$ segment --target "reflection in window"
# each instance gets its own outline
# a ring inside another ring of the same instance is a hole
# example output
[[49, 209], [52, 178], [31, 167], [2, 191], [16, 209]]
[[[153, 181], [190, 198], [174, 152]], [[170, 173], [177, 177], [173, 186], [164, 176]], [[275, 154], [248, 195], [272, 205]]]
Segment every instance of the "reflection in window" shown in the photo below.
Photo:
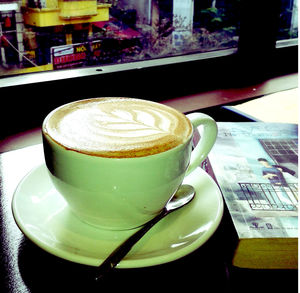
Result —
[[236, 47], [239, 31], [238, 4], [241, 0], [114, 0], [20, 0], [6, 1], [0, 0], [0, 75], [8, 74], [108, 64], [113, 64], [194, 53], [212, 51]]
[[280, 16], [279, 21], [279, 30], [277, 39], [280, 40], [296, 38], [298, 38], [298, 0], [281, 0]]

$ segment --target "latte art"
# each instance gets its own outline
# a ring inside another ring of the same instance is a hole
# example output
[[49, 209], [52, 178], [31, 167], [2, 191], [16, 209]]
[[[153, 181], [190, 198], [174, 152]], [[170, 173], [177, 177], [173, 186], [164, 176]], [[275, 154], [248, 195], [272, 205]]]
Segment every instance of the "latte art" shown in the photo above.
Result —
[[106, 157], [124, 158], [129, 157], [137, 157], [146, 156], [166, 151], [179, 145], [186, 141], [192, 135], [192, 127], [190, 121], [182, 114], [176, 110], [160, 104], [142, 100], [123, 98], [96, 98], [98, 99], [83, 100], [65, 105], [55, 110], [49, 114], [44, 123], [44, 132], [54, 140], [65, 148], [88, 154]]

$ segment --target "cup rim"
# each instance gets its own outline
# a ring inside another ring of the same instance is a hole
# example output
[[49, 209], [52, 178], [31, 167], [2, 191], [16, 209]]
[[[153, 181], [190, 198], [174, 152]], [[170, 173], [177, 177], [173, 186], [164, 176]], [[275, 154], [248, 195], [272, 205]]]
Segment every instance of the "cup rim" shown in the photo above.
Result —
[[[70, 148], [57, 141], [50, 135], [46, 129], [46, 125], [48, 121], [53, 114], [54, 113], [60, 109], [67, 106], [68, 105], [75, 103], [97, 99], [101, 99], [102, 97], [96, 98], [83, 99], [69, 102], [57, 107], [48, 113], [46, 117], [44, 119], [42, 125], [42, 133], [43, 137], [47, 138], [56, 145], [66, 150], [72, 151], [82, 155], [88, 155], [86, 156], [96, 157], [104, 159], [118, 159], [122, 160], [129, 159], [134, 159], [150, 157], [161, 155], [177, 149], [184, 146], [190, 142], [194, 134], [194, 127], [189, 118], [183, 113], [174, 108], [170, 107], [170, 106], [162, 104], [161, 105], [174, 110], [183, 115], [190, 124], [191, 128], [191, 132], [185, 141], [184, 141], [178, 145], [167, 150], [157, 153], [147, 155], [143, 156], [131, 157], [115, 157], [103, 156], [95, 154], [88, 152], [81, 151], [70, 147]], [[145, 100], [142, 100], [152, 103], [156, 104], [157, 102]], [[103, 97], [103, 98], [119, 98], [123, 98], [121, 97]], [[130, 99], [137, 100], [139, 99], [132, 98], [128, 98], [124, 97], [126, 99]]]
[[99, 160], [118, 160], [123, 161], [136, 160], [140, 159], [141, 160], [149, 159], [155, 157], [161, 157], [169, 155], [172, 152], [180, 151], [180, 150], [185, 148], [191, 141], [193, 137], [193, 133], [189, 136], [187, 140], [180, 144], [172, 148], [162, 152], [148, 155], [144, 156], [134, 157], [107, 157], [94, 154], [81, 152], [77, 150], [64, 146], [58, 142], [55, 141], [51, 136], [46, 133], [45, 134], [42, 130], [43, 141], [43, 145], [45, 144], [44, 140], [50, 141], [51, 143], [60, 149], [64, 151], [70, 151], [79, 155], [86, 156], [84, 157], [96, 158]]

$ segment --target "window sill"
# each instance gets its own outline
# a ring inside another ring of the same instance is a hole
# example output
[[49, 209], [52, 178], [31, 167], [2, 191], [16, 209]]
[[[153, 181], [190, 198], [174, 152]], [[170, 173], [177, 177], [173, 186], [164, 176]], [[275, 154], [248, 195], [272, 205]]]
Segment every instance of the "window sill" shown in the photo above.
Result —
[[180, 111], [185, 113], [203, 109], [211, 107], [231, 104], [237, 102], [257, 97], [274, 93], [281, 91], [290, 89], [298, 87], [298, 73], [293, 73], [295, 74], [291, 74], [270, 79], [258, 84], [246, 87], [238, 88], [233, 88], [216, 90], [190, 95], [178, 97], [161, 101], [163, 103], [167, 105], [175, 108]]

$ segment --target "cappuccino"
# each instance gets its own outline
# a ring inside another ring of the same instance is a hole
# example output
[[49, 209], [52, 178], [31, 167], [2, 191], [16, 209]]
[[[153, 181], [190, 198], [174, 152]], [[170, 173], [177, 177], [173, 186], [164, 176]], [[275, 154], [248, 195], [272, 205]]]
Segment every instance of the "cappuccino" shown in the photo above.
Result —
[[90, 155], [111, 158], [125, 158], [142, 157], [160, 153], [166, 151], [184, 143], [191, 137], [193, 129], [190, 121], [186, 116], [174, 109], [161, 104], [143, 100], [127, 98], [97, 98], [74, 102], [60, 107], [50, 113], [44, 122], [43, 128], [44, 134], [49, 137], [57, 143], [67, 149]]

